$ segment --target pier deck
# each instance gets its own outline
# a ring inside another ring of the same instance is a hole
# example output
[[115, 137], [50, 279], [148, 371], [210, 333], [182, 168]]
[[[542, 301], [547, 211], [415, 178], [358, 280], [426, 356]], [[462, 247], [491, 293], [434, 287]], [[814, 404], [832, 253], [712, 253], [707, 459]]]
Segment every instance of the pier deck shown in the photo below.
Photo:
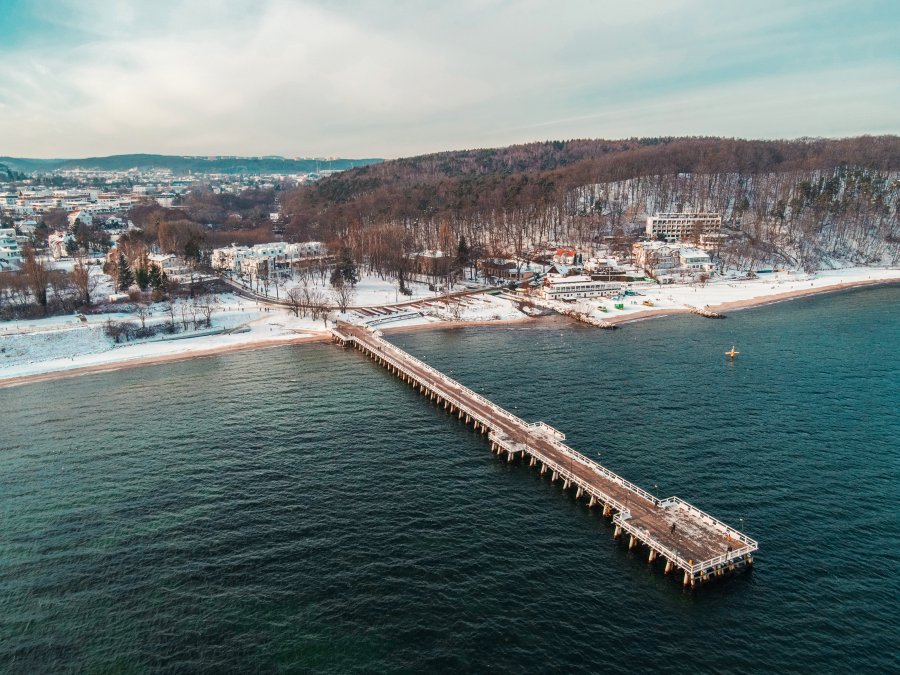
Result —
[[676, 568], [684, 572], [683, 584], [693, 586], [716, 577], [746, 569], [752, 564], [758, 542], [676, 497], [659, 499], [566, 445], [564, 434], [541, 422], [528, 423], [383, 339], [371, 329], [340, 322], [332, 332], [334, 342], [358, 349], [436, 403], [488, 436], [492, 450], [510, 461], [517, 459], [539, 468], [542, 475], [549, 472], [553, 481], [562, 480], [564, 489], [575, 488], [577, 498], [589, 499], [589, 505], [602, 508], [604, 515], [612, 518], [615, 536], [628, 535], [630, 548], [641, 545], [649, 549], [648, 560], [662, 559], [667, 573]]

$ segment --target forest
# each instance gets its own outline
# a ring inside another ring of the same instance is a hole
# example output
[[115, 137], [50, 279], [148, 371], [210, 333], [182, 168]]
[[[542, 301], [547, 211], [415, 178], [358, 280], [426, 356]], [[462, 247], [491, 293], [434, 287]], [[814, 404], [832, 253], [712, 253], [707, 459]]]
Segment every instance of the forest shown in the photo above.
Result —
[[377, 260], [428, 248], [452, 251], [460, 237], [466, 240], [474, 256], [520, 255], [537, 243], [567, 244], [590, 248], [602, 242], [624, 250], [639, 236], [644, 213], [669, 210], [711, 210], [723, 213], [730, 238], [720, 255], [729, 264], [750, 266], [780, 261], [810, 268], [840, 263], [872, 264], [898, 261], [898, 203], [900, 199], [900, 139], [896, 136], [866, 136], [857, 138], [756, 141], [719, 138], [663, 138], [555, 141], [488, 149], [447, 152], [395, 160], [349, 170], [282, 195], [287, 237], [335, 241], [351, 247], [357, 260]]

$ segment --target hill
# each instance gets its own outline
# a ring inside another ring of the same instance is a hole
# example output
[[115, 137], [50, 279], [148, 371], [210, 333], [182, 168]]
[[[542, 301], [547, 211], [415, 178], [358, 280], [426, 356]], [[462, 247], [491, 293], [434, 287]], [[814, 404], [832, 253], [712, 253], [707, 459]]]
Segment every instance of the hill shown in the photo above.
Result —
[[213, 157], [156, 155], [152, 154], [126, 154], [103, 157], [95, 157], [75, 159], [40, 159], [0, 157], [0, 162], [13, 170], [26, 173], [42, 173], [68, 169], [90, 169], [110, 171], [123, 171], [131, 169], [168, 169], [177, 174], [198, 173], [250, 174], [273, 173], [308, 173], [320, 170], [343, 170], [383, 161], [377, 158], [320, 160], [312, 159], [288, 159], [281, 157]]
[[551, 242], [590, 246], [609, 239], [624, 248], [637, 236], [645, 213], [655, 210], [709, 210], [722, 213], [733, 233], [734, 260], [777, 260], [805, 266], [827, 264], [841, 260], [863, 263], [898, 260], [900, 189], [900, 136], [759, 141], [718, 138], [660, 138], [545, 142], [501, 148], [439, 153], [390, 161], [347, 171], [285, 194], [283, 201], [291, 234], [328, 240], [341, 237], [366, 257], [383, 244], [383, 232], [392, 227], [395, 243], [401, 232], [405, 248], [448, 248], [460, 235], [486, 255], [519, 253], [533, 243]]

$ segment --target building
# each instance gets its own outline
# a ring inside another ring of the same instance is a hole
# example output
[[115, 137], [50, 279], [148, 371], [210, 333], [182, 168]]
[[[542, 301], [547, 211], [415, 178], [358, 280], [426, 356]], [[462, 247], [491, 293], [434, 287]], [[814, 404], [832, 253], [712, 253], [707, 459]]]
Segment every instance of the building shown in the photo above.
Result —
[[558, 248], [554, 253], [552, 257], [552, 262], [566, 265], [576, 265], [580, 263], [580, 256], [574, 248]]
[[88, 211], [78, 209], [70, 212], [67, 217], [68, 222], [70, 227], [74, 226], [75, 222], [78, 221], [85, 226], [89, 226], [93, 224], [93, 219], [92, 214]]
[[688, 276], [696, 276], [700, 274], [712, 272], [716, 267], [707, 252], [678, 242], [652, 241], [636, 242], [632, 248], [635, 265], [649, 275], [659, 279], [665, 278], [670, 281], [676, 275]]
[[709, 254], [702, 250], [691, 247], [682, 246], [679, 250], [679, 260], [681, 269], [693, 272], [711, 272], [715, 267], [710, 258]]
[[16, 270], [20, 268], [22, 263], [22, 254], [18, 242], [15, 229], [11, 228], [2, 228], [0, 231], [0, 271]]
[[287, 243], [283, 242], [271, 242], [250, 247], [233, 245], [228, 247], [214, 249], [211, 256], [211, 266], [217, 271], [256, 276], [261, 273], [270, 275], [279, 269], [288, 269], [296, 265], [312, 259], [321, 258], [327, 255], [327, 248], [320, 242]]
[[594, 279], [586, 275], [564, 276], [552, 274], [547, 274], [540, 292], [544, 298], [554, 300], [569, 300], [610, 296], [618, 294], [624, 284]]
[[148, 264], [158, 268], [160, 272], [164, 274], [171, 279], [173, 279], [190, 273], [190, 269], [185, 264], [183, 260], [174, 254], [150, 254], [147, 256]]
[[646, 234], [649, 238], [667, 241], [717, 238], [721, 233], [722, 216], [718, 214], [710, 213], [658, 213], [653, 216], [648, 216], [646, 224]]
[[56, 259], [61, 259], [70, 255], [68, 251], [70, 243], [74, 244], [75, 238], [72, 234], [66, 231], [57, 231], [50, 234], [48, 238], [48, 246], [52, 256]]

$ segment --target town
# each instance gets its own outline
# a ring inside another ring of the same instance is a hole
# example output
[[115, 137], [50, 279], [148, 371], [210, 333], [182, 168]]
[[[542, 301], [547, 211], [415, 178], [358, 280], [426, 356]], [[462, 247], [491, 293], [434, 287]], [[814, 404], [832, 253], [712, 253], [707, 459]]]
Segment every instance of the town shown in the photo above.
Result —
[[[779, 270], [727, 268], [718, 252], [729, 239], [720, 213], [693, 211], [635, 214], [630, 243], [609, 236], [588, 242], [532, 242], [510, 250], [471, 244], [442, 231], [438, 248], [417, 249], [393, 231], [383, 245], [354, 242], [351, 235], [326, 242], [297, 240], [295, 234], [286, 236], [281, 194], [337, 171], [293, 175], [177, 174], [170, 170], [145, 168], [122, 171], [74, 169], [27, 175], [10, 171], [0, 188], [0, 319], [22, 321], [77, 315], [85, 325], [95, 316], [107, 323], [106, 337], [114, 341], [153, 338], [159, 334], [213, 329], [213, 318], [248, 303], [282, 310], [313, 325], [351, 312], [358, 320], [401, 325], [420, 320], [508, 320], [547, 312], [563, 314], [596, 326], [611, 327], [620, 319], [663, 308], [679, 308], [713, 315], [698, 288], [733, 287]], [[175, 311], [194, 314], [195, 320], [174, 321]], [[800, 282], [808, 277], [787, 269], [788, 281]], [[223, 331], [235, 328], [224, 316], [217, 327]]]

